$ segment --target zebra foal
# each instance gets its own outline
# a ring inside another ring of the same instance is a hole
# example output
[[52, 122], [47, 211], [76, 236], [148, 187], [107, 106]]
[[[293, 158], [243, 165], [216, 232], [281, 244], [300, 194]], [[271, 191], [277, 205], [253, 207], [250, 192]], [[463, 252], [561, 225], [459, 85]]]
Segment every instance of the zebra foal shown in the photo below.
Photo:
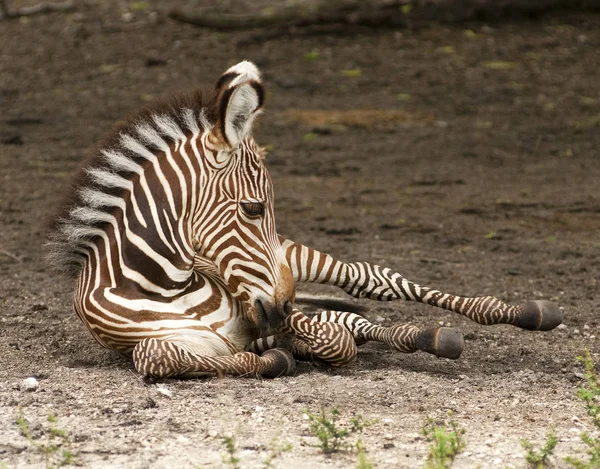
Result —
[[294, 307], [295, 282], [313, 282], [337, 286], [353, 296], [384, 300], [402, 299], [422, 302], [460, 313], [482, 324], [509, 323], [527, 329], [550, 330], [562, 322], [562, 312], [549, 302], [539, 301], [512, 307], [492, 297], [463, 298], [416, 285], [389, 269], [364, 263], [347, 263], [279, 236], [275, 226], [272, 183], [264, 162], [264, 154], [252, 137], [252, 125], [262, 108], [264, 92], [258, 69], [251, 62], [242, 62], [225, 71], [209, 95], [197, 91], [154, 104], [112, 130], [82, 170], [48, 240], [53, 264], [75, 277], [74, 310], [96, 340], [103, 346], [132, 356], [136, 371], [146, 376], [161, 377], [218, 374], [276, 376], [294, 373], [295, 358], [321, 360], [338, 367], [354, 360], [358, 345], [370, 340], [382, 341], [402, 352], [421, 350], [443, 357], [458, 358], [463, 350], [462, 334], [448, 327], [423, 330], [411, 325], [378, 326], [351, 312], [329, 311], [310, 319]]

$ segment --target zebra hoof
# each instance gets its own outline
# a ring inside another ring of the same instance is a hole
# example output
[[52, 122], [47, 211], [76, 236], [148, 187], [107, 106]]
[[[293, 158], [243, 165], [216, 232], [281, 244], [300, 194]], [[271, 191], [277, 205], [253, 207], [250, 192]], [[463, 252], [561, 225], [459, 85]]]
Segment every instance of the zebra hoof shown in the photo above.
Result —
[[271, 349], [264, 352], [260, 357], [265, 360], [267, 365], [261, 375], [266, 378], [276, 378], [282, 376], [287, 376], [294, 375], [296, 371], [296, 363], [291, 353], [283, 349]]
[[562, 323], [563, 319], [563, 312], [557, 306], [550, 302], [545, 300], [539, 300], [535, 301], [530, 301], [524, 304], [521, 308], [521, 312], [518, 316], [515, 325], [518, 327], [529, 330], [534, 330], [547, 331], [553, 329]]
[[458, 329], [442, 327], [442, 328], [429, 329], [421, 332], [417, 338], [416, 343], [417, 349], [433, 354], [437, 356], [452, 359], [458, 359], [464, 348], [464, 339], [462, 334]]

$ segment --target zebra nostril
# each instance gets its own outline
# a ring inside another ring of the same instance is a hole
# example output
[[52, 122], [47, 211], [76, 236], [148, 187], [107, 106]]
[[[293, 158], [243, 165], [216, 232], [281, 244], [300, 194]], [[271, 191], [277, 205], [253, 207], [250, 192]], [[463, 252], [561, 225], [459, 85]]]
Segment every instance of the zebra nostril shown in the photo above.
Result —
[[291, 315], [293, 310], [293, 306], [291, 302], [290, 301], [286, 301], [284, 305], [284, 311], [286, 315], [287, 316]]

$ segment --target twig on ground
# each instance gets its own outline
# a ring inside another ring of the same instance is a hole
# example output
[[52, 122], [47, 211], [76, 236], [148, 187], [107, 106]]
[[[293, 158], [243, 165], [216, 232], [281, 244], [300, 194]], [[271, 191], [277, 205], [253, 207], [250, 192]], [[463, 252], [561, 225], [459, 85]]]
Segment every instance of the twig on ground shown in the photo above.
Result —
[[20, 263], [24, 262], [23, 261], [21, 257], [11, 253], [5, 250], [1, 250], [0, 248], [0, 254], [4, 255], [15, 260]]
[[54, 12], [64, 12], [74, 10], [75, 6], [73, 0], [67, 0], [57, 3], [51, 3], [41, 2], [37, 4], [12, 10], [9, 10], [6, 4], [6, 0], [0, 0], [0, 19], [5, 19], [16, 18]]

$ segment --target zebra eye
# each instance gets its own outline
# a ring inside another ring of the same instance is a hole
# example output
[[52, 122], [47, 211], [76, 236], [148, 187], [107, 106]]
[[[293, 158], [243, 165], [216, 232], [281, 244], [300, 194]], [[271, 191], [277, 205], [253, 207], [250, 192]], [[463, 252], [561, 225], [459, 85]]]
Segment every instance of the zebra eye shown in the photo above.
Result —
[[254, 218], [255, 217], [259, 217], [264, 215], [264, 202], [240, 202], [241, 207], [245, 214], [250, 217]]

